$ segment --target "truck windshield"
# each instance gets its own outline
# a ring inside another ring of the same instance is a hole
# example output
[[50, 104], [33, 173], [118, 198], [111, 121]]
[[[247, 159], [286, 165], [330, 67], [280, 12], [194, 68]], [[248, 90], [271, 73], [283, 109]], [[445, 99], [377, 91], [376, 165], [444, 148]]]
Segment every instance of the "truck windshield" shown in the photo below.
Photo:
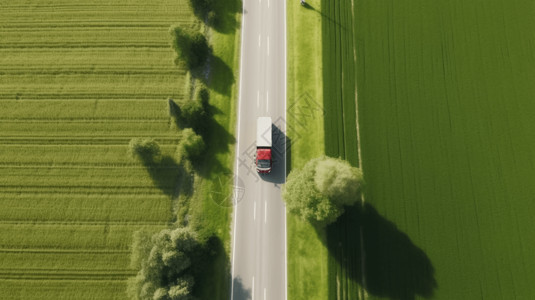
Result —
[[265, 168], [269, 168], [270, 166], [270, 160], [258, 160], [258, 168], [265, 169]]

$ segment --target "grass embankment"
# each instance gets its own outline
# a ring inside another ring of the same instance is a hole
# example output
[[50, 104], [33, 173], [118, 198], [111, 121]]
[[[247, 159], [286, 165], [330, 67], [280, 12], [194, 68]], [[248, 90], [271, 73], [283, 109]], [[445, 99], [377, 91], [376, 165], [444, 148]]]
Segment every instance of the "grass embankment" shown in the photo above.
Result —
[[[323, 95], [321, 31], [321, 15], [313, 9], [306, 9], [300, 6], [298, 1], [288, 1], [287, 6], [288, 69], [287, 113], [288, 122], [287, 133], [290, 145], [287, 169], [303, 167], [308, 160], [323, 155], [325, 151], [324, 142], [323, 105], [322, 101]], [[312, 226], [300, 220], [289, 213], [287, 217], [288, 277], [288, 299], [315, 299], [320, 300], [327, 299], [327, 251], [324, 241], [325, 237], [324, 233], [317, 234]], [[321, 0], [309, 0], [310, 7], [319, 7]]]
[[[404, 288], [402, 296], [421, 295], [435, 280], [437, 284], [433, 299], [527, 299], [535, 297], [535, 261], [533, 251], [535, 244], [535, 228], [533, 224], [535, 174], [533, 166], [535, 96], [535, 62], [533, 50], [535, 24], [532, 16], [533, 6], [530, 2], [497, 0], [488, 2], [442, 1], [431, 3], [423, 1], [358, 1], [355, 9], [359, 41], [358, 64], [359, 105], [364, 171], [368, 185], [367, 200], [411, 239], [415, 249], [405, 254], [415, 256], [419, 247], [432, 265], [434, 273], [425, 272], [425, 266], [416, 262], [408, 265], [392, 259], [375, 267], [383, 267], [375, 276], [384, 283], [377, 286], [376, 293], [391, 297]], [[380, 258], [397, 257], [398, 248], [386, 239]], [[401, 280], [409, 285], [395, 284]]]
[[213, 48], [213, 55], [210, 59], [210, 75], [206, 83], [210, 91], [210, 104], [213, 110], [215, 122], [210, 122], [206, 141], [207, 149], [206, 160], [199, 171], [200, 175], [196, 176], [195, 193], [190, 205], [190, 224], [199, 231], [201, 238], [212, 237], [212, 241], [217, 253], [204, 275], [196, 284], [199, 298], [208, 300], [217, 299], [227, 299], [230, 293], [230, 227], [232, 207], [232, 169], [234, 158], [235, 128], [239, 71], [239, 50], [242, 2], [238, 0], [232, 0], [223, 2], [214, 1], [214, 9], [219, 15], [219, 22], [208, 31], [209, 41]]
[[0, 299], [125, 299], [126, 278], [135, 274], [129, 267], [129, 249], [133, 231], [143, 227], [153, 230], [164, 229], [172, 218], [171, 199], [177, 174], [167, 165], [160, 168], [155, 176], [151, 176], [144, 167], [127, 157], [128, 140], [137, 136], [153, 136], [162, 146], [164, 155], [173, 155], [178, 136], [169, 130], [165, 99], [168, 95], [180, 99], [185, 81], [184, 71], [172, 65], [167, 32], [169, 25], [177, 19], [184, 23], [193, 23], [193, 16], [183, 1], [161, 1], [158, 5], [135, 0], [127, 5], [105, 3], [97, 0], [81, 3], [70, 1], [39, 1], [28, 4], [3, 3], [0, 18], [2, 42], [0, 52], [0, 233]]
[[[166, 227], [175, 219], [173, 200], [179, 173], [174, 155], [178, 138], [177, 133], [170, 129], [166, 98], [180, 99], [187, 95], [185, 70], [177, 69], [172, 63], [172, 51], [169, 46], [168, 28], [172, 24], [194, 24], [194, 18], [186, 0], [151, 3], [136, 1], [127, 5], [105, 5], [99, 0], [83, 4], [66, 1], [37, 5], [5, 4], [0, 14], [2, 42], [0, 60], [0, 186], [0, 298], [41, 299], [125, 299], [126, 278], [136, 274], [129, 267], [130, 246], [133, 232], [141, 228], [155, 232]], [[227, 298], [228, 260], [224, 260], [228, 247], [229, 210], [216, 208], [205, 193], [220, 170], [205, 167], [207, 179], [197, 180], [199, 191], [191, 208], [190, 221], [201, 229], [201, 235], [209, 236], [215, 233], [220, 237], [220, 255], [206, 280], [199, 281], [203, 299]], [[234, 85], [227, 84], [237, 68], [236, 35], [239, 25], [239, 16], [229, 10], [227, 2], [224, 24], [233, 23], [232, 30], [212, 32], [212, 43], [217, 59], [213, 62], [209, 86], [212, 90], [212, 105], [218, 112], [212, 125], [222, 132], [234, 130]], [[161, 146], [166, 163], [150, 170], [127, 156], [129, 139], [141, 136], [154, 138]], [[213, 158], [222, 165], [232, 166], [230, 146], [222, 144], [215, 134], [206, 143], [219, 151]]]

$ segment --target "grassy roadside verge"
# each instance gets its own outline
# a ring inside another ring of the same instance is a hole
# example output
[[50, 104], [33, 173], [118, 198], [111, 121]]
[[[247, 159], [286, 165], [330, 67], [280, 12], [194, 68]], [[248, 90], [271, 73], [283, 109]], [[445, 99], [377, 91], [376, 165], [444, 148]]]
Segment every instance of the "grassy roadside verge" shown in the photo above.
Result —
[[[321, 22], [321, 16], [314, 8], [320, 6], [321, 0], [309, 0], [309, 7], [301, 7], [298, 1], [287, 1], [287, 41], [288, 45], [287, 54], [288, 73], [287, 100], [287, 115], [288, 121], [287, 132], [290, 146], [288, 163], [287, 167], [289, 172], [293, 168], [300, 168], [309, 160], [325, 153], [324, 142], [323, 103], [322, 51]], [[327, 285], [328, 275], [328, 253], [324, 242], [326, 238], [325, 233], [317, 233], [312, 226], [299, 220], [294, 216], [288, 213], [287, 218], [288, 272], [288, 299], [315, 299], [320, 300], [327, 299], [328, 293]]]
[[206, 142], [208, 153], [200, 171], [201, 175], [195, 175], [195, 193], [190, 202], [189, 215], [189, 223], [198, 230], [201, 237], [211, 237], [216, 249], [215, 258], [209, 262], [203, 277], [198, 280], [196, 289], [198, 298], [207, 300], [220, 299], [227, 299], [229, 294], [230, 268], [229, 254], [230, 250], [230, 226], [232, 209], [229, 196], [232, 192], [230, 182], [233, 163], [234, 151], [237, 96], [237, 84], [239, 76], [239, 52], [241, 12], [242, 5], [240, 0], [231, 0], [223, 2], [214, 2], [214, 10], [220, 12], [220, 17], [218, 25], [208, 31], [209, 40], [213, 48], [213, 56], [210, 61], [210, 76], [207, 81], [207, 85], [210, 90], [210, 104], [213, 110], [215, 122], [210, 123], [210, 133]]
[[[292, 101], [308, 90], [314, 90], [313, 98], [322, 108], [323, 115], [318, 119], [320, 131], [307, 130], [308, 135], [298, 136], [306, 141], [292, 145], [292, 167], [302, 167], [307, 160], [323, 154], [333, 157], [341, 157], [355, 166], [359, 166], [356, 124], [356, 62], [353, 6], [350, 0], [342, 1], [308, 1], [305, 7], [289, 4], [288, 12], [289, 50], [289, 78], [288, 99], [289, 115], [291, 116]], [[318, 230], [297, 220], [292, 215], [288, 215], [289, 273], [289, 299], [307, 299], [313, 297], [320, 299], [358, 299], [362, 297], [362, 290], [359, 284], [360, 260], [360, 241], [356, 210], [348, 209], [343, 217], [323, 230]], [[298, 115], [294, 122], [289, 116], [290, 124], [297, 124], [309, 121], [306, 115]], [[318, 145], [313, 148], [309, 145]]]

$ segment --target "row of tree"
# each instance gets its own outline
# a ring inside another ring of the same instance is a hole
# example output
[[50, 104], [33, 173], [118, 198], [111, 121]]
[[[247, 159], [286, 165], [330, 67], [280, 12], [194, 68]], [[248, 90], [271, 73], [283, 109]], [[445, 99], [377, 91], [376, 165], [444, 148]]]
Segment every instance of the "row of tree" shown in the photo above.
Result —
[[[142, 300], [193, 300], [192, 292], [196, 275], [195, 270], [199, 263], [214, 249], [209, 249], [206, 243], [200, 242], [197, 235], [189, 226], [178, 224], [176, 229], [166, 229], [154, 234], [142, 231], [135, 232], [133, 242], [131, 260], [131, 268], [138, 270], [137, 275], [128, 281], [128, 294], [131, 299]], [[205, 151], [206, 147], [204, 140], [209, 130], [208, 126], [211, 116], [209, 108], [209, 90], [195, 75], [201, 74], [211, 54], [211, 48], [206, 37], [194, 27], [187, 27], [176, 25], [170, 27], [169, 32], [171, 36], [171, 46], [175, 54], [174, 63], [178, 66], [185, 66], [192, 75], [192, 85], [190, 97], [176, 101], [171, 98], [167, 99], [169, 114], [174, 128], [179, 129], [180, 138], [175, 155], [175, 160], [181, 165], [189, 166], [200, 162]], [[160, 145], [152, 138], [135, 138], [130, 141], [129, 148], [130, 155], [148, 167], [153, 167], [163, 163]], [[212, 8], [212, 0], [190, 0], [196, 15], [206, 21], [215, 22], [216, 15]]]
[[289, 211], [318, 226], [324, 226], [335, 221], [344, 211], [344, 207], [353, 205], [360, 200], [359, 193], [363, 183], [363, 176], [361, 170], [352, 166], [346, 161], [328, 157], [321, 157], [309, 161], [303, 168], [292, 171], [289, 175], [283, 190], [283, 197]]

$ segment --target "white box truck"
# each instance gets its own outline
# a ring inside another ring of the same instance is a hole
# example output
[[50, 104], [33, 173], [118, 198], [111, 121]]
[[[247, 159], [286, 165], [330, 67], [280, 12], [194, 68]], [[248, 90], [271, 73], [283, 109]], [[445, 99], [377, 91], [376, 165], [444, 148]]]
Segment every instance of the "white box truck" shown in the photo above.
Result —
[[257, 172], [260, 173], [267, 174], [271, 172], [272, 166], [272, 121], [271, 117], [259, 117], [257, 121], [257, 127], [256, 150], [255, 161]]

